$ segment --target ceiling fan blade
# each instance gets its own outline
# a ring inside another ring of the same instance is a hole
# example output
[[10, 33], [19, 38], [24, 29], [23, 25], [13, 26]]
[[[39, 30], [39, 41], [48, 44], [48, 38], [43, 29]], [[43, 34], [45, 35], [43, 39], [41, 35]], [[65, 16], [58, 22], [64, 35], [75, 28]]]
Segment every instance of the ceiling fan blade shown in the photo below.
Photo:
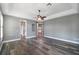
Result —
[[43, 16], [43, 18], [46, 18], [46, 16]]

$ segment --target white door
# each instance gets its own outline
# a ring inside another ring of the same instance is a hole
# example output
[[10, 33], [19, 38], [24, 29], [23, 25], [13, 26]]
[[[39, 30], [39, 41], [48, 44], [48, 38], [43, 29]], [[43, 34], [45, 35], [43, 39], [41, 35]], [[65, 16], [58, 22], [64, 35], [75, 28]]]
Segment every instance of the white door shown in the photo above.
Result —
[[27, 20], [21, 20], [20, 23], [20, 31], [21, 37], [25, 37], [26, 39], [27, 35]]
[[0, 12], [0, 41], [4, 40], [3, 39], [3, 17], [1, 11]]

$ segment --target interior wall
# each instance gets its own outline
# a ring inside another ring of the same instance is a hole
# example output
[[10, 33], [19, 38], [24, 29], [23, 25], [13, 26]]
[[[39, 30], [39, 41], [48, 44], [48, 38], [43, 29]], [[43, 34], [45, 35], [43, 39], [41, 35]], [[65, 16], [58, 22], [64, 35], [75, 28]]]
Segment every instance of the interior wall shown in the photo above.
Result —
[[79, 42], [79, 14], [73, 14], [75, 15], [71, 15], [62, 17], [49, 20], [50, 21], [45, 21], [44, 24], [44, 34], [45, 36], [58, 38], [64, 40], [70, 41]]
[[3, 35], [4, 35], [3, 39], [5, 40], [9, 40], [16, 39], [20, 37], [20, 23], [18, 22], [22, 19], [16, 17], [5, 15], [3, 17], [3, 23], [4, 21], [3, 26]]
[[[4, 15], [3, 17], [4, 21], [3, 26], [4, 24], [3, 29], [4, 38], [3, 36], [4, 40], [10, 40], [20, 38], [20, 20], [21, 20], [23, 19], [19, 18], [7, 15]], [[27, 36], [25, 37], [30, 37], [28, 38], [35, 36], [35, 31], [32, 31], [32, 24], [36, 24], [35, 23], [34, 21], [27, 20], [27, 33], [26, 31]]]
[[[31, 38], [31, 37], [35, 37], [36, 36], [36, 24], [35, 21], [31, 21], [29, 20], [27, 21], [27, 37], [30, 37]], [[32, 27], [32, 24], [34, 24], [34, 26]], [[34, 27], [34, 28], [33, 28]]]
[[1, 10], [0, 12], [0, 41], [4, 40], [3, 39], [3, 16]]
[[79, 3], [78, 5], [78, 14], [79, 12]]
[[3, 16], [1, 10], [1, 6], [0, 9], [0, 52], [2, 47], [3, 43], [2, 45], [3, 37]]
[[0, 12], [0, 43], [1, 41], [1, 10]]

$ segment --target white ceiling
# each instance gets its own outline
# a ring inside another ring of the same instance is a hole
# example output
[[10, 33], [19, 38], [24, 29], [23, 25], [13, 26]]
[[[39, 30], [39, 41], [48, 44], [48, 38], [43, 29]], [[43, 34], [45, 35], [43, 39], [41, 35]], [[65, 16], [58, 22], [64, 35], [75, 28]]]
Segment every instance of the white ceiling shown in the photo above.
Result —
[[52, 3], [52, 6], [48, 6], [46, 4], [48, 3], [2, 3], [1, 5], [3, 13], [3, 14], [8, 15], [10, 15], [23, 18], [30, 19], [35, 19], [36, 15], [38, 15], [38, 11], [40, 8], [41, 12], [42, 17], [43, 16], [47, 16], [48, 17], [55, 14], [66, 11], [67, 10], [69, 10], [73, 8], [75, 4], [73, 3]]

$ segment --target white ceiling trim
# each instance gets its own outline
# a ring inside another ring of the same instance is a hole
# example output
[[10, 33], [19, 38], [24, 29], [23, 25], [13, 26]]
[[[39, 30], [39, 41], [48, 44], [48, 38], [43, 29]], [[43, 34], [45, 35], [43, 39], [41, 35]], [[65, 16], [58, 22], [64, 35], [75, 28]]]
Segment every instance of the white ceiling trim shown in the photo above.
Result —
[[69, 15], [78, 13], [78, 10], [76, 9], [71, 9], [64, 11], [53, 15], [49, 16], [45, 19], [45, 21], [48, 20], [60, 17]]

